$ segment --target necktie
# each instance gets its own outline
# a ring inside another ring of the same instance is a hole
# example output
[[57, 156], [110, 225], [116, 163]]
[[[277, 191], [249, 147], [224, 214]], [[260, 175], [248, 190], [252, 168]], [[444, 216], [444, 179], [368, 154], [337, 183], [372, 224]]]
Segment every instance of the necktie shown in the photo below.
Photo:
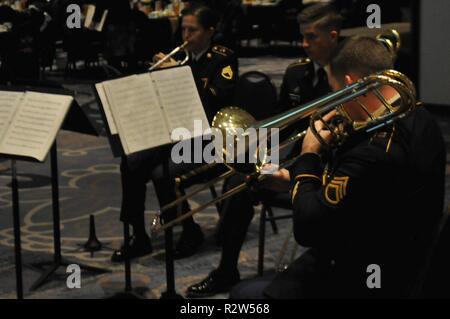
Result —
[[328, 93], [329, 89], [329, 86], [326, 72], [323, 68], [319, 68], [317, 71], [317, 75], [318, 79], [317, 83], [314, 88], [314, 89], [317, 93], [320, 96], [325, 94]]

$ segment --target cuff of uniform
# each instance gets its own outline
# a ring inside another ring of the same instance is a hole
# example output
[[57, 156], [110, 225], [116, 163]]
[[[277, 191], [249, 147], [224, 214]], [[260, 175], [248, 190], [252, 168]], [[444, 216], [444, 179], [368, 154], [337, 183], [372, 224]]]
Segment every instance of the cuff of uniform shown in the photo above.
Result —
[[303, 175], [314, 176], [320, 178], [322, 171], [321, 158], [318, 154], [314, 153], [306, 153], [301, 155], [299, 159], [296, 163], [292, 170], [292, 181], [294, 185], [298, 176]]

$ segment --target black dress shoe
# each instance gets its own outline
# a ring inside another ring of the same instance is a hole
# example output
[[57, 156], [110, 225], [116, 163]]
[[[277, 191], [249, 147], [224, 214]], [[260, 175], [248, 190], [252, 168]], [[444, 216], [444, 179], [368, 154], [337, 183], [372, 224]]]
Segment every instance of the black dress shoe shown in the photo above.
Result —
[[[137, 240], [135, 236], [130, 237], [130, 242], [128, 252], [128, 257], [131, 259], [149, 254], [153, 251], [151, 242], [149, 237], [147, 236], [142, 240]], [[111, 262], [124, 262], [126, 255], [124, 245], [118, 250], [114, 251], [113, 255], [111, 257]]]
[[240, 281], [240, 277], [238, 272], [231, 274], [224, 275], [220, 273], [216, 270], [214, 270], [202, 281], [189, 287], [186, 292], [186, 296], [189, 298], [202, 298], [212, 296], [216, 294], [221, 293], [228, 292], [234, 285]]
[[189, 257], [195, 254], [198, 250], [204, 241], [204, 236], [200, 226], [196, 225], [189, 230], [183, 230], [179, 240], [178, 240], [174, 254], [174, 259], [180, 259]]

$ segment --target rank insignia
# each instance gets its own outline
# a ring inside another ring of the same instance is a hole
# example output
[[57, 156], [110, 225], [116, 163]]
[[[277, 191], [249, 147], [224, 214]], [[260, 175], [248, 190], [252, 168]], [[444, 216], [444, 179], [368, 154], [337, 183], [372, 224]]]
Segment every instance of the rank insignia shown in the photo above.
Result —
[[347, 185], [348, 185], [349, 177], [334, 177], [332, 181], [326, 186], [324, 194], [326, 201], [331, 204], [336, 205], [345, 197], [346, 193]]
[[298, 189], [300, 182], [297, 182], [294, 187], [292, 191], [291, 197], [291, 201], [293, 204], [294, 200], [294, 199], [298, 191]]
[[221, 74], [225, 79], [230, 80], [233, 78], [233, 72], [231, 68], [231, 66], [227, 66], [222, 69], [222, 73]]

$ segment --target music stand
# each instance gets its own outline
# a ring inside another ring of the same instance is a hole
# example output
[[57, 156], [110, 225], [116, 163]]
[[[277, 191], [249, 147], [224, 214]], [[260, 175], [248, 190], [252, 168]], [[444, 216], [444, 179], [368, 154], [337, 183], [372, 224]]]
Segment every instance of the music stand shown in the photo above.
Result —
[[[73, 263], [63, 260], [61, 253], [61, 246], [60, 225], [59, 202], [58, 168], [57, 163], [57, 149], [55, 140], [51, 148], [51, 172], [52, 194], [53, 223], [54, 245], [54, 258], [50, 268], [31, 286], [30, 291], [33, 291], [45, 283], [60, 266], [67, 266]], [[16, 287], [18, 300], [23, 298], [22, 261], [21, 247], [20, 228], [19, 195], [19, 187], [17, 179], [16, 163], [16, 159], [30, 161], [30, 159], [19, 156], [6, 156], [12, 159], [11, 167], [12, 171], [13, 219], [15, 243]], [[99, 135], [96, 131], [85, 115], [74, 100], [67, 113], [62, 129], [66, 129], [82, 133], [94, 135]], [[31, 82], [19, 83], [19, 86], [0, 86], [0, 90], [17, 91], [32, 91], [46, 93], [73, 95], [72, 91], [60, 88], [58, 85], [51, 85], [48, 87], [38, 87], [29, 85], [39, 85], [39, 82]], [[99, 272], [107, 272], [107, 270], [78, 263], [79, 267], [84, 269]], [[77, 121], [78, 125], [73, 124]]]
[[[181, 295], [177, 294], [175, 288], [174, 262], [173, 251], [173, 234], [172, 227], [170, 227], [165, 230], [165, 253], [166, 275], [166, 291], [161, 294], [161, 299], [183, 299]], [[133, 291], [131, 280], [131, 265], [128, 253], [130, 236], [129, 233], [129, 224], [124, 222], [124, 246], [125, 258], [124, 262], [125, 268], [125, 291], [115, 294], [112, 298], [135, 299], [142, 299], [143, 297], [135, 291]], [[169, 179], [168, 164], [166, 160], [163, 165], [163, 174]]]
[[131, 266], [130, 259], [127, 253], [129, 248], [129, 242], [130, 238], [129, 229], [129, 223], [123, 223], [124, 241], [124, 248], [125, 258], [124, 262], [125, 266], [125, 290], [122, 292], [118, 292], [108, 299], [144, 299], [144, 297], [135, 291], [133, 291], [131, 280]]
[[[18, 299], [23, 299], [22, 257], [19, 203], [19, 186], [17, 178], [16, 160], [22, 160], [34, 162], [39, 160], [24, 156], [9, 154], [2, 155], [11, 159], [11, 180], [13, 211], [14, 244], [15, 256], [16, 280], [16, 290]], [[69, 265], [70, 263], [64, 262], [61, 255], [61, 243], [59, 223], [59, 203], [58, 178], [56, 139], [51, 146], [52, 202], [53, 200], [54, 243], [55, 247], [54, 256], [54, 267], [35, 283], [31, 290], [35, 289], [48, 279], [50, 274], [60, 266], [65, 264]], [[43, 89], [18, 87], [6, 86], [1, 86], [0, 89], [7, 91], [16, 91], [20, 92], [27, 91], [34, 91], [44, 93], [53, 93], [67, 95], [73, 95], [66, 90], [61, 90], [49, 89], [50, 90]], [[104, 271], [103, 270], [88, 266], [87, 269]], [[66, 114], [66, 120], [71, 108], [73, 102], [69, 107]], [[83, 131], [88, 130], [83, 127]], [[75, 114], [80, 114], [75, 111]]]
[[[173, 231], [172, 227], [168, 227], [168, 228], [164, 230], [165, 240], [165, 253], [166, 275], [166, 291], [161, 294], [161, 299], [184, 299], [181, 295], [177, 294], [175, 287], [174, 261], [173, 246]], [[168, 162], [164, 160], [163, 168], [163, 172], [166, 177], [169, 178]], [[175, 190], [179, 197], [179, 188], [176, 183]], [[182, 203], [180, 203], [178, 207], [179, 211], [181, 212]], [[162, 215], [161, 218], [165, 223], [165, 221]]]
[[12, 182], [11, 184], [12, 190], [13, 212], [13, 221], [14, 237], [15, 257], [16, 279], [16, 291], [17, 299], [23, 299], [23, 289], [22, 266], [21, 241], [20, 232], [20, 222], [18, 185], [16, 171], [16, 166], [15, 159], [11, 159]]
[[165, 252], [166, 274], [166, 291], [161, 294], [161, 299], [183, 299], [182, 295], [177, 294], [175, 287], [174, 262], [173, 251], [173, 234], [172, 227], [168, 227], [164, 232], [165, 236]]
[[[59, 192], [57, 150], [56, 140], [50, 150], [51, 162], [52, 203], [53, 215], [54, 254], [52, 262], [46, 262], [38, 264], [42, 266], [50, 264], [50, 268], [41, 275], [31, 287], [29, 291], [34, 291], [47, 282], [60, 267], [65, 267], [74, 263], [64, 259], [61, 253], [60, 217], [59, 202]], [[95, 136], [99, 135], [75, 99], [69, 110], [61, 129]], [[72, 91], [62, 88], [57, 84], [50, 82], [41, 82], [36, 85], [44, 84], [46, 87], [24, 86], [28, 90], [48, 93], [73, 95]], [[109, 270], [78, 263], [75, 263], [82, 269], [99, 273], [111, 272]]]

